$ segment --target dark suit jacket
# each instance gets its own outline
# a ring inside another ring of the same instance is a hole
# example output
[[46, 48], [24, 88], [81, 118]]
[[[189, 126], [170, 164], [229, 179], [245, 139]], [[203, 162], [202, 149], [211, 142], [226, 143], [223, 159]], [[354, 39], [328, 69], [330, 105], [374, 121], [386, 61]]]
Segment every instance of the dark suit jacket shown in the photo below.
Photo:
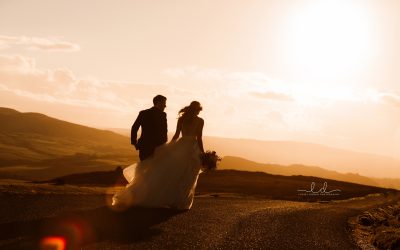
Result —
[[[136, 146], [137, 150], [154, 148], [158, 146], [167, 142], [167, 122], [166, 113], [154, 107], [151, 108], [146, 110], [141, 111], [138, 116], [136, 120], [132, 126], [131, 133], [131, 143]], [[141, 136], [137, 142], [137, 133], [140, 126], [141, 128]]]

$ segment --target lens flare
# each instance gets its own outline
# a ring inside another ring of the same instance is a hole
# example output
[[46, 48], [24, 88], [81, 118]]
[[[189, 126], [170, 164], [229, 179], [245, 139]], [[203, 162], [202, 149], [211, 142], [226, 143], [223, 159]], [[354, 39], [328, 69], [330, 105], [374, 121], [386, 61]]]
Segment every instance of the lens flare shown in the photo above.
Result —
[[66, 248], [66, 242], [65, 238], [58, 236], [50, 236], [43, 238], [40, 243], [40, 249], [43, 250], [65, 250]]

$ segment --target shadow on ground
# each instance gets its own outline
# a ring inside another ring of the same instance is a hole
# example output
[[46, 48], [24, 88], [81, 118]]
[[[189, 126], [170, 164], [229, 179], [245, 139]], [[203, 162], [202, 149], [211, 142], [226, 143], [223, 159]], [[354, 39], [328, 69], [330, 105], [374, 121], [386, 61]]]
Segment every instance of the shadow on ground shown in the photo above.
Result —
[[38, 249], [45, 239], [52, 239], [65, 240], [67, 249], [73, 249], [91, 243], [107, 241], [115, 241], [128, 244], [129, 243], [147, 240], [161, 233], [161, 230], [152, 227], [182, 212], [182, 211], [160, 208], [131, 208], [122, 212], [111, 211], [107, 206], [95, 209], [65, 214], [56, 217], [30, 221], [23, 221], [0, 224], [0, 240], [3, 244], [0, 247], [6, 249]]

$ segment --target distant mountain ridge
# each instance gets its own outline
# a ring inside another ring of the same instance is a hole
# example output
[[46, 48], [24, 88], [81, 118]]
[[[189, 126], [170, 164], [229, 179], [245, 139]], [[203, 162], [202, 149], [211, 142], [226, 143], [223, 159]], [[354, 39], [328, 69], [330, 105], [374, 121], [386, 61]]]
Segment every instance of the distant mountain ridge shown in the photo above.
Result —
[[[233, 169], [221, 169], [223, 170], [211, 171], [200, 174], [197, 184], [196, 191], [196, 195], [212, 195], [215, 197], [220, 195], [231, 194], [262, 197], [270, 199], [306, 201], [339, 200], [360, 197], [374, 193], [384, 193], [393, 192], [394, 190], [371, 186], [352, 183], [330, 179], [317, 177], [296, 175], [290, 176], [278, 175], [261, 172], [232, 170]], [[100, 186], [125, 186], [127, 183], [123, 175], [122, 169], [118, 168], [113, 171], [107, 171], [66, 175], [50, 180], [43, 181], [42, 183], [52, 183], [56, 185]], [[304, 188], [309, 189], [312, 182], [316, 183], [316, 190], [322, 187], [325, 181], [329, 190], [340, 190], [336, 195], [308, 196], [300, 195], [298, 190]]]
[[362, 176], [358, 174], [348, 173], [339, 173], [335, 171], [329, 170], [319, 167], [300, 165], [299, 164], [286, 166], [273, 164], [264, 164], [251, 161], [239, 157], [227, 156], [223, 158], [217, 169], [230, 169], [242, 171], [264, 172], [270, 174], [288, 176], [302, 175], [303, 176], [310, 176], [341, 181], [371, 186], [378, 186], [380, 187], [400, 189], [400, 179], [376, 178]]
[[28, 113], [22, 113], [12, 109], [0, 107], [0, 118], [2, 122], [0, 124], [0, 133], [34, 133], [49, 136], [53, 136], [71, 138], [75, 138], [91, 140], [98, 140], [100, 135], [102, 140], [111, 140], [114, 142], [123, 140], [125, 137], [110, 131], [97, 129], [60, 120], [38, 113], [26, 112]]
[[232, 155], [252, 160], [258, 162], [285, 165], [299, 164], [304, 165], [318, 166], [327, 169], [337, 171], [343, 173], [357, 173], [364, 176], [384, 178], [385, 177], [400, 178], [400, 161], [398, 160], [382, 156], [356, 152], [328, 147], [316, 144], [296, 142], [290, 142], [260, 141], [244, 139], [207, 138], [205, 138], [205, 145], [216, 150], [223, 155]]
[[13, 177], [23, 177], [30, 178], [31, 175], [43, 178], [48, 178], [75, 172], [87, 172], [97, 170], [107, 170], [114, 169], [116, 166], [131, 163], [137, 160], [137, 153], [130, 144], [129, 138], [110, 131], [96, 129], [52, 118], [42, 114], [36, 113], [23, 113], [7, 108], [0, 108], [0, 176]]
[[223, 161], [219, 165], [219, 169], [225, 169], [244, 170], [242, 166], [246, 166], [246, 171], [254, 171], [265, 172], [271, 174], [275, 174], [287, 176], [295, 175], [312, 176], [317, 176], [323, 178], [332, 179], [361, 184], [378, 186], [377, 182], [373, 181], [373, 179], [356, 174], [349, 173], [347, 174], [342, 174], [335, 171], [329, 170], [319, 167], [300, 165], [288, 165], [288, 166], [269, 164], [264, 164], [251, 161], [242, 158], [230, 156], [227, 156], [223, 158]]
[[[37, 113], [23, 113], [7, 108], [0, 108], [0, 178], [18, 178], [42, 180], [75, 173], [113, 170], [119, 166], [123, 167], [138, 161], [137, 151], [130, 144], [129, 137], [109, 131], [92, 128], [56, 119]], [[266, 172], [271, 174], [288, 175], [302, 175], [313, 176], [363, 184], [395, 188], [400, 188], [400, 179], [381, 179], [370, 177], [365, 177], [355, 173], [349, 174], [350, 170], [345, 173], [326, 169], [325, 165], [311, 164], [280, 164], [278, 160], [289, 161], [284, 156], [290, 157], [291, 153], [308, 145], [307, 143], [292, 143], [286, 142], [287, 148], [282, 147], [281, 143], [256, 141], [253, 146], [254, 140], [245, 140], [210, 137], [204, 137], [206, 148], [215, 150], [220, 154], [225, 156], [220, 166], [221, 169], [231, 169]], [[317, 148], [312, 152], [305, 152], [306, 155], [318, 155], [318, 145], [311, 145]], [[257, 160], [250, 158], [244, 159], [243, 155], [265, 160]], [[256, 151], [261, 155], [254, 155]], [[255, 161], [272, 163], [258, 163]], [[275, 148], [276, 155], [271, 147]], [[341, 149], [333, 152], [342, 152]], [[227, 155], [236, 155], [231, 158]], [[347, 152], [349, 156], [353, 152]]]
[[[268, 164], [290, 165], [294, 164], [312, 166], [318, 166], [326, 169], [343, 173], [352, 173], [370, 177], [383, 178], [400, 178], [400, 160], [384, 156], [341, 149], [326, 146], [312, 143], [285, 141], [265, 141], [250, 139], [241, 139], [204, 136], [203, 140], [206, 149], [211, 149], [217, 151], [220, 156], [234, 156], [244, 158], [256, 162]], [[113, 131], [129, 136], [129, 130], [117, 129], [112, 129]]]

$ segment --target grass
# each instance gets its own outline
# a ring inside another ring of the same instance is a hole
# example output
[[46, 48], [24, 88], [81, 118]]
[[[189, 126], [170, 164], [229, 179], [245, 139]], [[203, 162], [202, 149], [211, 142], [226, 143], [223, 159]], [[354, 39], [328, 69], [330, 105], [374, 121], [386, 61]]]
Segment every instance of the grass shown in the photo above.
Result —
[[[291, 176], [273, 175], [260, 172], [252, 172], [232, 170], [218, 170], [200, 174], [197, 185], [196, 192], [197, 195], [209, 195], [234, 194], [246, 196], [252, 196], [271, 199], [302, 201], [318, 201], [339, 200], [357, 197], [361, 197], [369, 194], [394, 192], [394, 190], [333, 180], [306, 176]], [[122, 174], [122, 169], [120, 168], [110, 171], [102, 171], [80, 174], [74, 174], [52, 179], [46, 182], [62, 185], [95, 186], [108, 186], [110, 187], [127, 185], [127, 183]], [[338, 195], [328, 195], [322, 192], [312, 195], [304, 195], [297, 190], [304, 189], [309, 190], [312, 182], [316, 184], [314, 191], [318, 191], [322, 187], [324, 182], [328, 184], [326, 192], [336, 189], [339, 189]]]

